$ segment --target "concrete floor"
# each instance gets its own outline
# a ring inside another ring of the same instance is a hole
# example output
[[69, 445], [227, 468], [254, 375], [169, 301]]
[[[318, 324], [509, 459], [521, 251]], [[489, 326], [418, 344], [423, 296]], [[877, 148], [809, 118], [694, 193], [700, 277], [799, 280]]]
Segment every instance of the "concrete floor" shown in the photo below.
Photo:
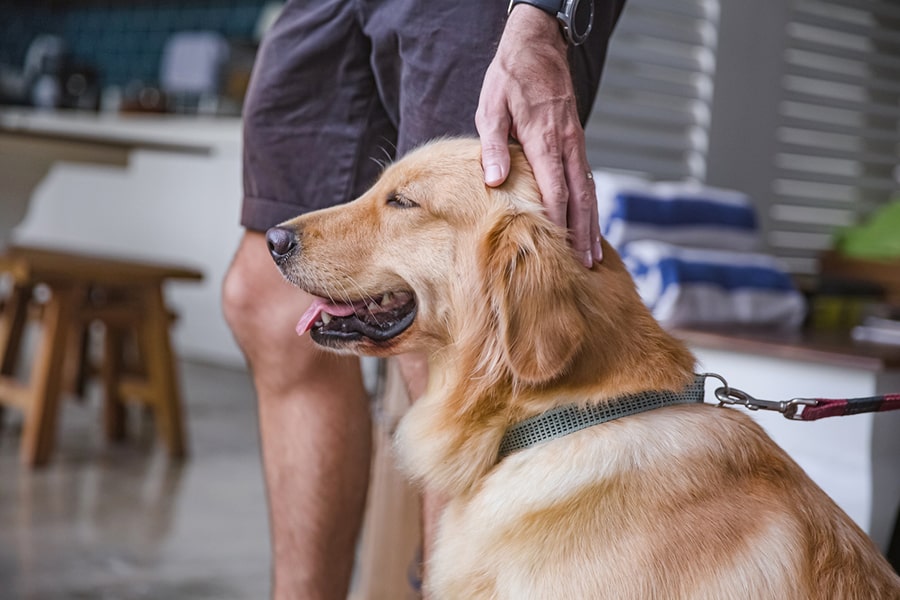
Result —
[[[0, 600], [263, 600], [269, 596], [270, 555], [264, 489], [259, 453], [255, 395], [247, 372], [191, 363], [181, 363], [181, 375], [187, 403], [191, 456], [185, 463], [172, 462], [138, 413], [134, 414], [133, 433], [125, 444], [110, 445], [102, 439], [99, 402], [66, 402], [60, 417], [57, 450], [50, 466], [32, 472], [19, 466], [16, 415], [8, 415], [6, 427], [0, 433]], [[399, 562], [404, 575], [408, 561]]]
[[264, 599], [268, 597], [270, 560], [264, 490], [259, 454], [255, 398], [247, 372], [187, 363], [180, 370], [187, 403], [191, 457], [186, 463], [172, 463], [145, 425], [126, 443], [111, 446], [102, 439], [97, 403], [66, 402], [60, 417], [57, 449], [51, 466], [31, 472], [19, 466], [17, 453], [19, 440], [14, 415], [0, 436], [0, 600]]

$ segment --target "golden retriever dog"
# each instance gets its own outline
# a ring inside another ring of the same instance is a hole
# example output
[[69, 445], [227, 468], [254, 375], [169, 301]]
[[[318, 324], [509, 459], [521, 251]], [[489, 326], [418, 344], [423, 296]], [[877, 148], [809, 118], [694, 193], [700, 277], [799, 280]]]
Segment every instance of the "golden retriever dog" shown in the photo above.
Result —
[[694, 381], [695, 359], [685, 346], [661, 328], [642, 303], [616, 250], [604, 244], [604, 260], [588, 270], [573, 256], [564, 231], [545, 218], [532, 172], [520, 149], [513, 147], [510, 179], [496, 190], [484, 186], [478, 140], [452, 139], [427, 144], [390, 166], [368, 192], [351, 203], [301, 216], [269, 231], [269, 249], [286, 279], [318, 298], [297, 325], [322, 346], [339, 352], [383, 356], [412, 351], [428, 353], [430, 373], [427, 390], [403, 418], [395, 440], [402, 466], [413, 479], [449, 498], [428, 567], [427, 592], [436, 599], [754, 599], [900, 599], [900, 580], [871, 541], [746, 414], [738, 410], [700, 403], [664, 407], [610, 421], [500, 456], [500, 443], [509, 427], [556, 407], [605, 405], [625, 395], [654, 391], [681, 391]]

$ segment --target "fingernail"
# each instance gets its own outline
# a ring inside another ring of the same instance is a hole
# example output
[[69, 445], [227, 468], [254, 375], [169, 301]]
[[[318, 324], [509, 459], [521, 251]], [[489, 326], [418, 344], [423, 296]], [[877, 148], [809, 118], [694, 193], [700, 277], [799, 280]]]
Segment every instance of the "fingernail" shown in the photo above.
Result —
[[593, 264], [593, 257], [591, 251], [585, 251], [583, 255], [583, 263], [586, 268], [591, 268]]
[[593, 257], [596, 262], [602, 262], [603, 258], [603, 254], [602, 245], [600, 241], [596, 241], [593, 245]]
[[485, 169], [485, 183], [494, 183], [499, 181], [502, 177], [502, 172], [499, 166], [491, 164], [493, 165], [488, 165]]

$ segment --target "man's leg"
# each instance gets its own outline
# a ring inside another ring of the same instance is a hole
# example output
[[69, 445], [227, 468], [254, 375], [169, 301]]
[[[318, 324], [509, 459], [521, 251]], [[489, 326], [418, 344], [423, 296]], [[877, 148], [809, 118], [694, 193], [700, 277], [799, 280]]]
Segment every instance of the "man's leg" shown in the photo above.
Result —
[[[422, 496], [421, 522], [422, 534], [422, 550], [423, 568], [432, 552], [437, 532], [438, 523], [446, 501], [438, 494], [425, 490]], [[428, 371], [427, 356], [420, 354], [406, 354], [398, 356], [398, 363], [411, 403], [415, 402], [424, 394], [427, 384]]]
[[263, 233], [247, 232], [241, 243], [223, 286], [225, 315], [250, 365], [258, 397], [259, 416], [273, 547], [274, 599], [345, 599], [353, 566], [356, 539], [361, 523], [368, 481], [371, 438], [368, 401], [363, 385], [358, 359], [326, 353], [315, 346], [308, 336], [298, 337], [294, 331], [296, 322], [311, 298], [285, 282], [270, 259]]
[[[371, 438], [369, 415], [358, 359], [327, 353], [313, 344], [308, 336], [296, 337], [294, 326], [312, 299], [283, 281], [271, 259], [262, 233], [246, 234], [224, 285], [226, 316], [250, 363], [258, 396], [261, 437], [271, 523], [274, 597], [280, 600], [346, 598], [368, 485]], [[382, 143], [390, 146], [397, 135], [381, 104], [369, 65], [369, 45], [357, 21], [358, 7], [356, 2], [289, 0], [261, 45], [244, 105], [244, 199], [240, 223], [256, 233], [305, 212], [346, 202], [365, 190], [379, 174], [380, 166], [371, 159]]]

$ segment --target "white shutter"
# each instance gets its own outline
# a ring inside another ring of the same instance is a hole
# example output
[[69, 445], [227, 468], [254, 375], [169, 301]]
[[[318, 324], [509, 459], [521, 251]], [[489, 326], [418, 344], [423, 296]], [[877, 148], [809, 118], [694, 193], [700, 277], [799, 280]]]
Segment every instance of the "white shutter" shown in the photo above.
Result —
[[628, 0], [611, 41], [598, 98], [586, 130], [589, 159], [592, 167], [637, 171], [655, 178], [701, 180], [705, 177], [718, 19], [719, 0]]
[[586, 133], [591, 166], [638, 172], [657, 179], [693, 179], [746, 192], [758, 206], [768, 251], [784, 259], [794, 274], [816, 273], [819, 253], [832, 246], [835, 228], [857, 223], [896, 194], [900, 146], [900, 3], [896, 0], [778, 0], [764, 3], [739, 0], [629, 0], [612, 39], [602, 85]]
[[775, 132], [774, 177], [768, 211], [768, 243], [773, 253], [784, 258], [795, 273], [813, 273], [818, 269], [816, 255], [831, 246], [834, 228], [854, 223], [890, 198], [897, 188], [895, 177], [900, 139], [900, 4], [886, 0], [794, 0], [788, 13], [782, 77], [772, 85], [780, 85], [782, 93], [778, 109], [778, 126]]

